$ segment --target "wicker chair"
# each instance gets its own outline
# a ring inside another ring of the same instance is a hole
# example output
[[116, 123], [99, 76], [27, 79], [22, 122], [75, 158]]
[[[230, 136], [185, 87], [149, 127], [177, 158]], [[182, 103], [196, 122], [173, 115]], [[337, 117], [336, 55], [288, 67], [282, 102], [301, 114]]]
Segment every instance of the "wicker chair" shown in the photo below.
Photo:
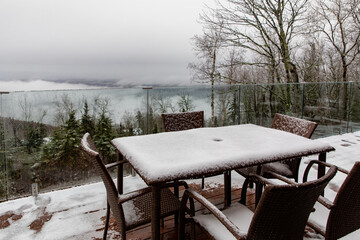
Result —
[[[289, 116], [276, 113], [272, 122], [271, 127], [272, 128], [292, 133], [301, 136], [308, 138], [311, 138], [312, 135], [317, 126], [317, 123], [310, 121]], [[300, 166], [301, 158], [292, 158], [284, 161], [266, 164], [262, 165], [261, 175], [263, 175], [266, 177], [271, 177], [266, 175], [266, 172], [274, 172], [286, 177], [295, 179], [296, 182], [298, 182], [299, 166]], [[250, 168], [238, 169], [237, 172], [246, 178], [250, 173], [256, 173], [256, 167], [252, 167]]]
[[185, 208], [188, 198], [194, 199], [203, 205], [211, 214], [203, 213], [197, 216], [191, 216], [202, 228], [206, 230], [213, 239], [254, 239], [259, 240], [263, 239], [286, 240], [292, 240], [303, 239], [304, 231], [308, 217], [313, 208], [314, 204], [328, 183], [334, 176], [336, 172], [336, 167], [332, 166], [324, 176], [314, 181], [299, 184], [297, 183], [286, 185], [274, 185], [267, 179], [258, 175], [249, 175], [250, 181], [259, 182], [266, 185], [258, 205], [254, 213], [240, 203], [235, 203], [231, 207], [221, 211], [201, 195], [191, 189], [187, 189], [183, 196], [180, 212], [180, 218], [179, 239], [183, 239], [184, 233], [184, 226], [183, 222], [185, 218]]
[[[166, 113], [162, 114], [162, 121], [164, 129], [165, 132], [178, 131], [187, 130], [191, 129], [204, 127], [204, 112], [202, 111], [194, 111], [196, 112], [192, 112], [170, 113]], [[202, 177], [202, 188], [204, 188], [204, 177]]]
[[[333, 202], [324, 197], [320, 197], [318, 201], [315, 205], [315, 210], [309, 217], [308, 225], [314, 229], [328, 240], [333, 240], [338, 239], [360, 228], [360, 190], [359, 186], [360, 182], [360, 162], [356, 162], [349, 173], [346, 169], [338, 168], [338, 170], [343, 173], [347, 174], [347, 176], [340, 188]], [[312, 164], [321, 164], [330, 167], [334, 165], [317, 161], [311, 161], [305, 171], [303, 181], [306, 182], [308, 173]], [[328, 218], [324, 220], [324, 216], [328, 216]]]
[[195, 128], [199, 128], [204, 127], [204, 112], [202, 111], [198, 111], [194, 112], [172, 113], [166, 113], [162, 114], [162, 119], [164, 130], [165, 132], [178, 131], [186, 130]]
[[[106, 239], [110, 210], [110, 208], [115, 219], [120, 233], [121, 239], [126, 239], [126, 231], [147, 223], [151, 222], [151, 202], [152, 200], [151, 187], [148, 187], [124, 194], [119, 194], [114, 183], [95, 146], [90, 135], [86, 132], [81, 141], [81, 146], [86, 155], [95, 167], [102, 179], [107, 191], [107, 199], [108, 207], [103, 239]], [[175, 214], [177, 214], [180, 206], [180, 200], [166, 187], [183, 185], [187, 188], [186, 182], [178, 182], [176, 183], [164, 185], [161, 191], [161, 218]]]

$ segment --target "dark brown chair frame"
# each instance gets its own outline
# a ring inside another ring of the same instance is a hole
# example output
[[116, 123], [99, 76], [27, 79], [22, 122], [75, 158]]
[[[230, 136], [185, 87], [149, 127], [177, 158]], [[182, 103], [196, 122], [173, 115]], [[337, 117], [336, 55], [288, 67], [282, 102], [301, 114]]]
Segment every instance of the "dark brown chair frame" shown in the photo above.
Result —
[[204, 112], [202, 111], [193, 111], [195, 112], [191, 112], [169, 113], [164, 113], [160, 116], [162, 116], [162, 121], [164, 129], [165, 132], [178, 131], [187, 130], [191, 129], [204, 127]]
[[[280, 130], [292, 133], [310, 139], [314, 132], [318, 124], [318, 123], [311, 121], [307, 120], [276, 113], [272, 122], [271, 128]], [[294, 159], [285, 160], [280, 163], [287, 164], [293, 175], [285, 176], [289, 178], [294, 178], [297, 183], [298, 181], [299, 169], [301, 161], [301, 158], [292, 158]]]
[[[333, 202], [326, 198], [321, 196], [319, 197], [318, 202], [330, 210], [325, 229], [320, 228], [318, 224], [310, 220], [308, 221], [308, 225], [322, 235], [328, 240], [333, 240], [338, 239], [360, 228], [360, 187], [359, 189], [360, 181], [360, 162], [356, 162], [350, 171], [350, 172], [342, 168], [337, 167], [339, 171], [348, 175], [341, 186]], [[312, 160], [304, 171], [303, 182], [307, 181], [308, 174], [313, 164], [322, 165], [328, 167], [333, 167], [334, 165], [315, 160]]]
[[[288, 132], [301, 136], [308, 138], [310, 139], [318, 124], [318, 123], [294, 117], [276, 113], [271, 124], [271, 128]], [[250, 173], [256, 174], [254, 173], [260, 174], [268, 178], [271, 178], [271, 175], [266, 174], [267, 171], [272, 171], [281, 174], [281, 173], [276, 171], [276, 169], [271, 168], [271, 164], [266, 164], [268, 165], [259, 166], [256, 171], [255, 168], [241, 169], [235, 171], [246, 178]], [[279, 163], [287, 165], [291, 173], [290, 175], [284, 175], [289, 178], [294, 178], [296, 182], [298, 182], [299, 170], [300, 165], [301, 161], [301, 157], [297, 158], [287, 159]], [[246, 184], [250, 180], [246, 179]], [[250, 181], [250, 185], [252, 188], [252, 184]], [[264, 169], [261, 168], [264, 167]]]
[[[107, 169], [111, 167], [123, 164], [128, 161], [119, 161], [115, 163], [107, 165], [104, 165], [100, 155], [97, 151], [94, 143], [91, 138], [90, 134], [86, 133], [81, 140], [81, 146], [83, 151], [94, 166], [101, 177], [105, 186], [107, 194], [107, 203], [106, 220], [103, 239], [106, 239], [109, 220], [111, 210], [115, 219], [122, 239], [126, 239], [126, 231], [147, 223], [151, 222], [151, 206], [152, 198], [151, 187], [141, 189], [131, 192], [125, 194], [121, 194], [123, 184], [120, 178], [120, 185], [117, 189]], [[177, 215], [180, 207], [180, 200], [172, 192], [168, 187], [177, 187], [181, 186], [188, 187], [185, 181], [178, 181], [174, 183], [163, 184], [161, 191], [161, 218], [172, 215]], [[128, 225], [124, 213], [123, 204], [131, 200], [135, 206], [140, 209], [143, 215], [137, 220]], [[192, 210], [187, 210], [192, 212], [194, 208], [193, 203], [191, 206]], [[122, 179], [122, 173], [121, 174], [120, 173]], [[119, 195], [118, 188], [120, 192]]]
[[336, 171], [336, 167], [332, 166], [323, 177], [313, 181], [305, 183], [297, 183], [285, 185], [274, 185], [267, 179], [258, 175], [249, 175], [250, 181], [258, 182], [265, 185], [265, 189], [251, 221], [247, 234], [242, 232], [218, 209], [203, 196], [191, 189], [187, 189], [184, 194], [181, 204], [179, 220], [180, 225], [179, 232], [179, 239], [183, 239], [184, 235], [184, 229], [185, 209], [187, 200], [192, 198], [196, 200], [200, 203], [216, 217], [232, 234], [237, 239], [275, 239], [279, 240], [284, 239], [303, 239], [306, 223], [316, 201], [328, 183], [335, 175]]
[[[166, 132], [177, 131], [190, 130], [188, 129], [200, 128], [204, 127], [204, 111], [195, 111], [194, 112], [190, 112], [168, 113], [164, 113], [160, 116], [162, 116], [162, 121], [165, 133]], [[202, 177], [202, 189], [204, 188], [205, 182], [205, 177]]]

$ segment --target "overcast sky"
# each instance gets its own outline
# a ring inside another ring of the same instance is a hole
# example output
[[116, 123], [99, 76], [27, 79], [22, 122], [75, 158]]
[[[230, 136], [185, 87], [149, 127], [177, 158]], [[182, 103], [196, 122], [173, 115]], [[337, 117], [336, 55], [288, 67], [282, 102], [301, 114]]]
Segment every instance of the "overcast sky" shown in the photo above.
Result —
[[[73, 83], [83, 79], [91, 80], [93, 84], [102, 79], [109, 80], [105, 83], [112, 85], [112, 80], [119, 80], [119, 84], [179, 84], [190, 84], [190, 75], [186, 65], [194, 59], [191, 43], [191, 38], [196, 34], [201, 33], [201, 25], [197, 22], [206, 0], [0, 0], [0, 90], [16, 90], [8, 88], [12, 86], [21, 87], [13, 82], [15, 80], [28, 81], [33, 80], [56, 81], [72, 80]], [[23, 86], [35, 89], [34, 82]]]

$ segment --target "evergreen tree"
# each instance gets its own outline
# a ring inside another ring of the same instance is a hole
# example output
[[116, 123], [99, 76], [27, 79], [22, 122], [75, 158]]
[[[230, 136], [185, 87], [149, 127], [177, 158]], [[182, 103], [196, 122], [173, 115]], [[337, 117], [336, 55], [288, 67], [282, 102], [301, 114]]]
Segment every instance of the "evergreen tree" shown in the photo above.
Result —
[[103, 158], [107, 162], [111, 162], [115, 160], [115, 152], [114, 148], [111, 144], [110, 142], [115, 136], [112, 125], [112, 120], [107, 116], [105, 111], [102, 111], [101, 115], [99, 117], [96, 127], [96, 131], [94, 137], [94, 141], [96, 146]]
[[35, 123], [37, 124], [28, 127], [25, 133], [25, 146], [28, 154], [29, 153], [30, 154], [34, 152], [34, 151], [38, 151], [44, 140], [43, 140], [46, 136], [46, 131], [45, 127], [43, 123]]
[[95, 132], [95, 125], [93, 120], [91, 116], [90, 117], [89, 108], [87, 101], [85, 100], [83, 111], [81, 119], [81, 131], [84, 135], [86, 132], [90, 133], [91, 136], [93, 136]]
[[146, 118], [143, 115], [140, 110], [138, 110], [135, 117], [136, 119], [137, 124], [137, 128], [141, 129], [141, 130], [144, 134], [146, 131], [146, 126], [145, 122]]
[[65, 124], [58, 129], [54, 131], [53, 135], [49, 143], [44, 146], [43, 151], [43, 157], [42, 155], [43, 162], [47, 163], [51, 165], [58, 165], [58, 167], [66, 167], [78, 166], [79, 162], [77, 161], [81, 153], [80, 148], [80, 140], [82, 136], [79, 124], [75, 117], [75, 111], [71, 111], [69, 115], [68, 120], [66, 120]]
[[75, 111], [71, 111], [69, 115], [69, 119], [66, 121], [64, 126], [62, 130], [63, 132], [63, 139], [60, 140], [59, 160], [65, 163], [67, 163], [73, 166], [77, 164], [76, 161], [80, 156], [80, 140], [82, 136], [79, 123], [76, 119], [75, 116]]
[[238, 96], [237, 91], [234, 91], [233, 94], [232, 100], [229, 106], [229, 110], [228, 113], [230, 120], [231, 124], [238, 124], [239, 119], [240, 115], [239, 107], [238, 102]]

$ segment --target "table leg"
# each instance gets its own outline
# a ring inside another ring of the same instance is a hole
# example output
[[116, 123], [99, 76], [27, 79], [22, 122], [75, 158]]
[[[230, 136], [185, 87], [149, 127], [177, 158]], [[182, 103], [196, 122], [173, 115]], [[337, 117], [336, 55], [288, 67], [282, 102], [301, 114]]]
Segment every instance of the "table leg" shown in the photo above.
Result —
[[[321, 165], [318, 165], [318, 178], [320, 178], [325, 175], [325, 166]], [[322, 153], [320, 153], [318, 159], [319, 161], [326, 162], [326, 152]], [[320, 195], [324, 196], [324, 192]]]
[[[318, 178], [319, 178], [325, 175], [325, 166], [322, 165], [318, 165]], [[322, 153], [320, 153], [318, 159], [319, 161], [326, 162], [326, 152]]]
[[231, 171], [226, 171], [224, 174], [224, 206], [225, 208], [230, 206], [231, 204]]
[[155, 240], [159, 240], [160, 238], [160, 219], [161, 207], [160, 203], [161, 201], [160, 186], [158, 185], [152, 185], [152, 218], [151, 223], [152, 235], [152, 239]]

